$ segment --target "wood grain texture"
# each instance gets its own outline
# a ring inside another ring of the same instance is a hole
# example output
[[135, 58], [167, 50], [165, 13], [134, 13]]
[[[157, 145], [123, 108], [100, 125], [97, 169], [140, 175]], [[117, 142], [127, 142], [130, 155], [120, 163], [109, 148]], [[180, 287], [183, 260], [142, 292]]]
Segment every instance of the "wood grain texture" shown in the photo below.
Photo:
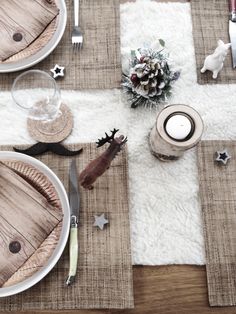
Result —
[[4, 60], [0, 60], [0, 64], [3, 63], [8, 63], [15, 62], [21, 60], [22, 60], [35, 54], [41, 50], [52, 38], [57, 26], [58, 22], [58, 14], [46, 28], [43, 33], [42, 33], [38, 36], [36, 40], [35, 40], [28, 46], [24, 49], [8, 58]]
[[[120, 35], [120, 15], [119, 0], [80, 0], [80, 22], [84, 38], [83, 47], [78, 54], [74, 53], [71, 41], [71, 32], [73, 28], [74, 20], [73, 0], [66, 0], [68, 18], [65, 32], [60, 42], [53, 52], [44, 60], [33, 67], [48, 72], [56, 64], [62, 65], [66, 67], [66, 74], [62, 80], [56, 80], [61, 89], [73, 90], [84, 89], [99, 89], [120, 88], [121, 76]], [[20, 72], [13, 73], [2, 73], [0, 76], [0, 84], [1, 90], [10, 90], [13, 81]], [[31, 52], [28, 49], [26, 55]], [[24, 52], [22, 50], [22, 58]]]
[[[24, 311], [20, 313], [29, 314], [40, 314], [45, 313], [56, 314], [60, 313], [67, 314], [160, 314], [232, 314], [236, 314], [236, 307], [225, 307], [211, 308], [208, 303], [207, 290], [206, 273], [205, 266], [187, 266], [183, 265], [179, 266], [169, 265], [171, 266], [158, 266], [154, 267], [142, 266], [133, 266], [134, 285], [135, 309], [131, 310], [81, 310], [45, 311]], [[172, 2], [187, 2], [184, 0], [169, 0]], [[17, 312], [10, 312], [13, 314], [19, 314], [18, 310]], [[121, 2], [127, 2], [127, 0], [121, 0]], [[162, 2], [167, 2], [168, 0], [162, 0]]]
[[[60, 237], [62, 225], [62, 220], [53, 230], [36, 251], [33, 248], [33, 253], [25, 262], [22, 266], [17, 269], [14, 273], [3, 285], [3, 287], [8, 287], [12, 285], [20, 282], [28, 278], [35, 273], [42, 267], [46, 264], [51, 255], [55, 248], [58, 243]], [[12, 160], [10, 161], [4, 161], [4, 164], [8, 165], [12, 169], [32, 186], [40, 193], [41, 193], [60, 215], [61, 219], [63, 216], [63, 214], [60, 201], [57, 193], [53, 185], [49, 179], [42, 173], [35, 168], [28, 164], [17, 161]], [[18, 240], [15, 235], [13, 240]]]
[[[54, 311], [23, 311], [22, 314], [40, 314], [44, 313], [57, 314], [127, 314], [236, 314], [236, 307], [217, 307], [213, 308], [209, 306], [207, 294], [207, 286], [205, 266], [173, 265], [167, 266], [159, 266], [151, 267], [145, 266], [133, 266], [134, 287], [135, 307], [134, 309], [119, 310], [80, 310], [76, 309], [72, 310]], [[13, 310], [12, 314], [19, 314], [19, 312], [14, 312]]]
[[[0, 215], [0, 253], [1, 251], [0, 258], [0, 288], [6, 281], [11, 275], [15, 273], [20, 266], [32, 255], [35, 249], [29, 241], [25, 238], [10, 224]], [[9, 249], [9, 244], [13, 241], [17, 241], [21, 244], [22, 248], [18, 254], [12, 254]]]
[[13, 275], [1, 286], [3, 287], [8, 287], [21, 282], [34, 274], [42, 268], [48, 261], [56, 247], [58, 243], [60, 237], [62, 225], [62, 222], [59, 222], [59, 223], [39, 247], [36, 251], [33, 248], [33, 253], [17, 271], [15, 271]]
[[[90, 308], [133, 308], [133, 287], [129, 221], [127, 152], [125, 148], [115, 159], [107, 172], [97, 180], [92, 191], [86, 191], [80, 187], [81, 198], [79, 232], [79, 249], [78, 272], [75, 283], [68, 288], [65, 284], [69, 267], [69, 258], [68, 246], [65, 250], [56, 266], [45, 278], [36, 285], [20, 294], [8, 298], [0, 299], [0, 311], [46, 310], [61, 309]], [[71, 157], [58, 156], [49, 152], [37, 157], [54, 171], [61, 180], [68, 191], [69, 169], [72, 158], [77, 160], [78, 174], [83, 170], [90, 160], [95, 158], [104, 151], [105, 147], [97, 149], [95, 143], [66, 145], [71, 150], [77, 150], [83, 147], [83, 153], [77, 156]], [[93, 226], [94, 222], [94, 216], [104, 213], [111, 223], [103, 231]], [[12, 146], [1, 146], [0, 150], [12, 150]], [[23, 146], [18, 148], [27, 148]]]
[[[1, 40], [0, 51], [0, 60], [4, 60], [27, 47], [31, 43], [43, 32], [48, 25], [55, 17], [59, 12], [58, 8], [55, 5], [54, 1], [40, 0], [24, 0], [23, 3], [16, 0], [1, 0], [0, 13], [0, 36]], [[14, 40], [14, 35], [19, 33], [22, 37], [22, 39], [18, 41]]]
[[[53, 206], [48, 203], [47, 199], [36, 190], [26, 181], [7, 166], [0, 162], [0, 240], [1, 244], [0, 249], [0, 286], [4, 284], [29, 257], [35, 251], [58, 224], [61, 219], [61, 215]], [[14, 254], [9, 251], [9, 244], [13, 241], [18, 241], [22, 247], [19, 253]]]

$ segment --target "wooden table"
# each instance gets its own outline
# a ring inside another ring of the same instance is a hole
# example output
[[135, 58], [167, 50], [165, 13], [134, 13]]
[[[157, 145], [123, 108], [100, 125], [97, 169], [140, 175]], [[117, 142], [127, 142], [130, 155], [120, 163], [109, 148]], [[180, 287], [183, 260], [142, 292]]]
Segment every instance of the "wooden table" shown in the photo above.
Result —
[[[143, 266], [133, 266], [134, 282], [134, 288], [135, 308], [131, 310], [81, 310], [47, 312], [53, 314], [61, 313], [66, 314], [123, 314], [200, 314], [211, 313], [215, 314], [222, 313], [229, 314], [236, 313], [236, 307], [210, 307], [208, 303], [207, 290], [206, 273], [205, 266], [191, 266], [187, 265], [175, 266], [169, 265], [171, 266], [157, 266], [153, 267]], [[169, 0], [169, 2], [186, 2], [190, 0]], [[32, 311], [34, 312], [25, 312], [28, 314], [38, 314], [43, 312]], [[168, 0], [159, 0], [163, 2], [168, 2]], [[126, 2], [128, 0], [119, 0], [122, 2]]]
[[[157, 266], [153, 267], [141, 266], [134, 266], [134, 284], [135, 306], [134, 310], [84, 310], [62, 311], [46, 312], [52, 314], [56, 314], [60, 313], [67, 314], [137, 314], [200, 314], [211, 313], [215, 314], [222, 313], [229, 314], [236, 313], [236, 307], [211, 308], [208, 304], [207, 292], [206, 275], [205, 266], [188, 266], [184, 265], [178, 266]], [[25, 314], [38, 314], [43, 312], [32, 311], [34, 312], [25, 312]]]

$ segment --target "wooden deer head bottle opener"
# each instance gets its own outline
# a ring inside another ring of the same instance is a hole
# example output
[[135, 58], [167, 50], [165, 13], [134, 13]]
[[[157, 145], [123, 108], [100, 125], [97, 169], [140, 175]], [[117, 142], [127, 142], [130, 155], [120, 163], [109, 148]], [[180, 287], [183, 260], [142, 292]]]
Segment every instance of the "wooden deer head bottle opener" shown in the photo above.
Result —
[[84, 170], [80, 173], [79, 177], [79, 181], [82, 186], [86, 189], [93, 189], [92, 183], [93, 184], [96, 180], [96, 179], [104, 173], [109, 167], [112, 161], [116, 156], [121, 149], [123, 145], [127, 142], [127, 138], [122, 135], [118, 136], [120, 137], [115, 137], [115, 135], [119, 130], [115, 129], [111, 132], [113, 133], [109, 137], [107, 133], [105, 133], [106, 137], [98, 140], [98, 142], [96, 142], [98, 148], [99, 147], [100, 147], [107, 143], [109, 143], [110, 144], [108, 148], [97, 158], [90, 162]]

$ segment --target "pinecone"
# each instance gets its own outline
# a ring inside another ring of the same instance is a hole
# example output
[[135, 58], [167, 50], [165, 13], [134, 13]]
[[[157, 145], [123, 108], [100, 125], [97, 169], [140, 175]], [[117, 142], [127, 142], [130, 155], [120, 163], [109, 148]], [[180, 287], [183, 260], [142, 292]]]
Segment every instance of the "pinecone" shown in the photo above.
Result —
[[160, 61], [156, 58], [152, 58], [149, 56], [142, 56], [139, 63], [134, 66], [131, 70], [130, 79], [133, 85], [133, 91], [140, 95], [144, 97], [151, 97], [160, 96], [165, 85], [163, 76], [164, 72], [163, 69], [165, 65], [165, 61]]
[[[170, 68], [167, 52], [163, 52], [163, 48], [158, 51], [151, 48], [136, 49], [131, 51], [130, 68], [129, 74], [124, 74], [122, 85], [124, 89], [130, 96], [131, 107], [135, 108], [141, 105], [154, 107], [163, 102], [165, 102], [171, 95], [172, 84], [179, 78], [180, 73], [179, 71], [173, 72]], [[164, 47], [163, 40], [160, 46]]]

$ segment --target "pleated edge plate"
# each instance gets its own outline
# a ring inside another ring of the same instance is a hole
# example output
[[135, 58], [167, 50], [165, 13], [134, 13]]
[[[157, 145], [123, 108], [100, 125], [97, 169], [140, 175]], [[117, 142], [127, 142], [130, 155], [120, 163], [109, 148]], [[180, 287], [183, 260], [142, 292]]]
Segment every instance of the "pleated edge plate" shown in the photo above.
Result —
[[0, 288], [0, 298], [9, 296], [17, 294], [26, 290], [30, 288], [40, 281], [51, 271], [56, 264], [60, 258], [65, 248], [68, 239], [70, 228], [70, 210], [68, 198], [66, 191], [62, 183], [52, 170], [40, 161], [34, 158], [20, 153], [5, 151], [0, 151], [0, 160], [12, 160], [19, 161], [27, 163], [36, 168], [44, 174], [50, 180], [54, 187], [59, 197], [61, 204], [63, 212], [63, 219], [62, 228], [59, 241], [53, 253], [44, 267], [29, 278], [15, 285], [8, 287]]
[[57, 27], [50, 41], [41, 49], [33, 55], [30, 56], [26, 58], [15, 62], [7, 63], [1, 63], [0, 66], [0, 73], [6, 73], [15, 72], [29, 68], [35, 65], [44, 59], [56, 48], [60, 41], [65, 31], [66, 26], [67, 22], [67, 12], [65, 0], [56, 0], [57, 4], [58, 7], [60, 11], [59, 14], [59, 18]]

